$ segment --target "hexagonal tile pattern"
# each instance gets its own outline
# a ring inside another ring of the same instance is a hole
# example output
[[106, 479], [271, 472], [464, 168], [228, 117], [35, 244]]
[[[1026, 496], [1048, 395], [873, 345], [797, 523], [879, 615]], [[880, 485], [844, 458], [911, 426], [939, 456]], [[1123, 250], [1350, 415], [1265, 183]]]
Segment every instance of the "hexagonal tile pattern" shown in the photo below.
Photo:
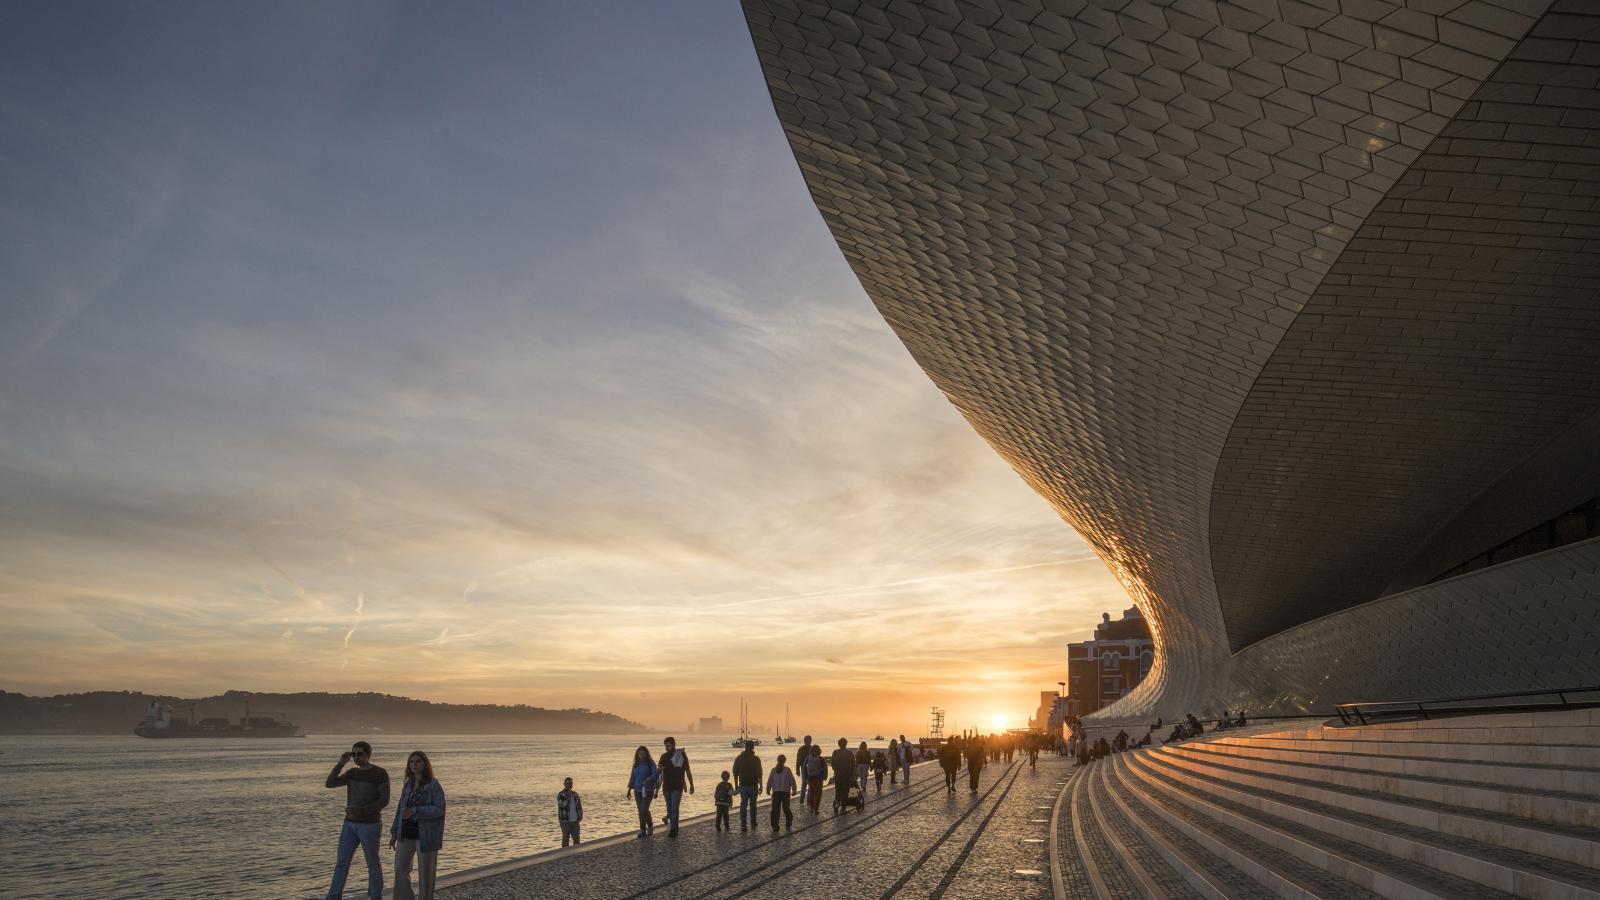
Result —
[[[864, 288], [927, 373], [975, 428], [1098, 550], [1149, 617], [1162, 653], [1150, 679], [1106, 716], [1180, 712], [1242, 697], [1257, 711], [1343, 698], [1303, 671], [1274, 675], [1302, 622], [1373, 598], [1367, 587], [1392, 560], [1374, 560], [1346, 590], [1307, 589], [1335, 553], [1364, 545], [1340, 531], [1345, 509], [1274, 506], [1286, 482], [1296, 503], [1340, 502], [1338, 476], [1352, 449], [1381, 453], [1412, 422], [1399, 401], [1366, 432], [1326, 447], [1310, 437], [1343, 422], [1294, 382], [1310, 364], [1312, 380], [1359, 379], [1358, 364], [1324, 351], [1329, 335], [1366, 347], [1361, 328], [1396, 315], [1366, 279], [1408, 279], [1454, 314], [1464, 292], [1506, 315], [1551, 304], [1524, 332], [1538, 336], [1584, 307], [1587, 210], [1497, 196], [1507, 190], [1544, 197], [1557, 181], [1594, 185], [1587, 17], [1576, 0], [1095, 0], [745, 0], [746, 14], [776, 109], [816, 203]], [[1528, 443], [1557, 428], [1591, 398], [1586, 388], [1551, 388], [1552, 408], [1489, 428], [1463, 452], [1453, 492], [1404, 515], [1396, 527], [1417, 530], [1478, 490]], [[1409, 319], [1383, 355], [1392, 384], [1430, 370], [1429, 352], [1408, 350], [1431, 333]], [[1547, 172], [1507, 169], [1506, 136], [1529, 147], [1564, 147]], [[1419, 471], [1414, 455], [1365, 473], [1351, 492], [1383, 490]], [[1526, 232], [1518, 215], [1477, 212], [1479, 206], [1527, 204], [1559, 215]], [[1565, 345], [1548, 381], [1568, 379], [1585, 354], [1575, 341]], [[1522, 131], [1527, 106], [1560, 111], [1551, 133]], [[1451, 332], [1455, 354], [1484, 354], [1482, 327]], [[1465, 397], [1490, 378], [1477, 372], [1452, 384]], [[1543, 187], [1470, 179], [1478, 176], [1547, 179]], [[1547, 299], [1541, 278], [1576, 279]], [[1557, 47], [1537, 28], [1551, 24], [1567, 35]], [[1485, 404], [1486, 420], [1516, 406]], [[1463, 257], [1462, 244], [1489, 248]]]

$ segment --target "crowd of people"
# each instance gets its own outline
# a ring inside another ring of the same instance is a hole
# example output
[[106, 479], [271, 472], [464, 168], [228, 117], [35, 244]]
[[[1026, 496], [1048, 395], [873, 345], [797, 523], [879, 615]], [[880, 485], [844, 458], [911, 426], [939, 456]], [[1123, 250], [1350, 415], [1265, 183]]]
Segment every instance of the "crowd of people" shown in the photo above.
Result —
[[[924, 758], [923, 748], [901, 735], [874, 751], [862, 740], [853, 750], [843, 737], [829, 755], [807, 734], [791, 765], [787, 754], [779, 753], [769, 771], [755, 751], [755, 742], [747, 741], [714, 788], [715, 831], [731, 830], [732, 806], [738, 803], [741, 832], [759, 827], [758, 800], [764, 794], [770, 797], [767, 819], [771, 831], [793, 828], [795, 801], [818, 816], [826, 788], [832, 786], [831, 812], [864, 811], [870, 780], [881, 793], [886, 774], [891, 784], [910, 784], [912, 765]], [[438, 858], [443, 842], [446, 798], [426, 753], [419, 750], [409, 755], [399, 799], [389, 823], [388, 848], [394, 852], [394, 899], [432, 900], [436, 889]], [[374, 900], [382, 896], [384, 879], [379, 846], [384, 817], [391, 800], [389, 773], [373, 762], [371, 744], [358, 740], [339, 759], [326, 781], [326, 788], [346, 788], [345, 813], [328, 900], [341, 898], [356, 850], [362, 851], [368, 875], [367, 894]], [[636, 805], [640, 839], [655, 833], [654, 802], [662, 798], [668, 838], [678, 836], [683, 794], [696, 792], [692, 765], [685, 751], [668, 736], [658, 757], [642, 744], [633, 753], [624, 796]], [[956, 774], [965, 760], [970, 790], [977, 792], [981, 770], [988, 762], [1011, 762], [1017, 753], [1026, 753], [1031, 767], [1052, 741], [1042, 735], [958, 736], [940, 744], [936, 754], [950, 793], [955, 791]], [[556, 814], [564, 848], [580, 844], [584, 802], [569, 777], [556, 797]], [[415, 866], [418, 886], [413, 890], [410, 874]]]
[[[1136, 741], [1123, 729], [1115, 737], [1109, 740], [1103, 736], [1092, 740], [1087, 735], [1081, 718], [1069, 717], [1065, 723], [1069, 736], [1065, 742], [1064, 752], [1075, 759], [1075, 765], [1086, 765], [1092, 760], [1101, 759], [1115, 752], [1121, 752], [1151, 745], [1154, 734], [1166, 724], [1160, 719], [1152, 725], [1143, 737]], [[1163, 743], [1174, 743], [1205, 734], [1205, 724], [1190, 712], [1174, 724]], [[1247, 719], [1244, 710], [1230, 711], [1225, 708], [1214, 724], [1215, 732], [1247, 726]]]

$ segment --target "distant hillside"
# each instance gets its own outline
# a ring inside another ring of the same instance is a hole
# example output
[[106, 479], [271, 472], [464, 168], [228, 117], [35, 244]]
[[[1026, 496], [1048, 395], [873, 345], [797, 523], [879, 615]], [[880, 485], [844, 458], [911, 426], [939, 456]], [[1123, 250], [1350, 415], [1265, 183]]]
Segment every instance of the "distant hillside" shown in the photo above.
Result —
[[336, 694], [322, 693], [264, 693], [229, 691], [220, 696], [190, 699], [133, 692], [93, 692], [36, 698], [0, 690], [0, 734], [128, 734], [144, 718], [150, 701], [168, 702], [181, 717], [193, 703], [197, 717], [242, 718], [247, 700], [254, 714], [278, 714], [297, 724], [304, 734], [380, 732], [442, 734], [619, 734], [647, 732], [649, 728], [611, 714], [584, 709], [549, 709], [528, 706], [470, 705], [439, 703], [375, 693]]

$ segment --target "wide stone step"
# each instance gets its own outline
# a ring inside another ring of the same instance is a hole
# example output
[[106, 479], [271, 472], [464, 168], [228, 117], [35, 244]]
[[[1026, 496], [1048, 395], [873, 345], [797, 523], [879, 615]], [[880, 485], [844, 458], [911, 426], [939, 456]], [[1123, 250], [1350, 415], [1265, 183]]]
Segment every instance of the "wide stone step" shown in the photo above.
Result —
[[1223, 756], [1173, 753], [1164, 748], [1148, 755], [1179, 768], [1239, 786], [1263, 789], [1418, 828], [1490, 843], [1512, 851], [1541, 856], [1592, 869], [1600, 869], [1600, 829], [1561, 825], [1447, 803], [1400, 797], [1385, 791], [1353, 788], [1333, 783], [1316, 771], [1265, 772], [1239, 765], [1243, 761]]
[[1594, 745], [1600, 737], [1600, 707], [1590, 709], [1477, 715], [1378, 723], [1347, 728], [1324, 727], [1321, 731], [1348, 731], [1381, 736], [1383, 740], [1484, 743], [1524, 746], [1549, 744], [1566, 745]]
[[[1281, 898], [1377, 898], [1385, 895], [1324, 865], [1326, 857], [1311, 862], [1285, 847], [1251, 823], [1238, 817], [1232, 820], [1218, 816], [1129, 770], [1127, 761], [1134, 754], [1117, 754], [1101, 763], [1116, 792], [1143, 809], [1136, 809], [1136, 820], [1149, 822], [1152, 813], [1265, 891]], [[1442, 896], [1425, 893], [1414, 895], [1421, 900], [1446, 900]]]
[[[1211, 833], [1187, 820], [1183, 811], [1174, 811], [1117, 781], [1106, 782], [1113, 802], [1141, 832], [1145, 838], [1196, 891], [1213, 900], [1272, 900], [1276, 898], [1303, 898], [1308, 896], [1302, 885], [1281, 875], [1250, 856], [1247, 850], [1229, 842], [1229, 835]], [[1104, 779], [1113, 773], [1113, 763], [1108, 759], [1093, 764], [1092, 769]]]
[[1067, 784], [1059, 794], [1051, 812], [1051, 830], [1052, 834], [1051, 863], [1054, 892], [1057, 897], [1092, 898], [1099, 900], [1105, 896], [1102, 879], [1090, 870], [1082, 852], [1079, 828], [1074, 821], [1075, 799], [1085, 786], [1081, 770], [1074, 770]]
[[1329, 835], [1521, 897], [1567, 900], [1600, 900], [1600, 871], [1539, 855], [1510, 850], [1500, 846], [1355, 812], [1346, 806], [1327, 804], [1186, 770], [1154, 754], [1142, 755], [1138, 761], [1151, 771], [1200, 792], [1222, 807], [1285, 819]]
[[1183, 871], [1193, 863], [1162, 845], [1158, 838], [1149, 837], [1135, 824], [1136, 818], [1116, 792], [1107, 789], [1105, 774], [1109, 767], [1102, 764], [1093, 766], [1086, 774], [1089, 803], [1101, 832], [1113, 846], [1124, 868], [1143, 896], [1160, 900], [1226, 900], [1226, 885], [1215, 885], [1202, 878], [1199, 889], [1185, 878]]
[[1149, 896], [1143, 892], [1137, 879], [1131, 875], [1121, 862], [1115, 846], [1102, 830], [1089, 798], [1092, 787], [1087, 770], [1082, 770], [1075, 778], [1074, 789], [1069, 799], [1071, 806], [1071, 824], [1078, 854], [1083, 863], [1094, 896], [1105, 900]]
[[1459, 742], [1387, 740], [1363, 734], [1361, 729], [1328, 729], [1319, 737], [1294, 737], [1278, 734], [1254, 738], [1219, 737], [1212, 743], [1267, 747], [1286, 750], [1303, 750], [1463, 762], [1540, 767], [1582, 769], [1600, 772], [1600, 745], [1512, 745]]
[[1311, 778], [1333, 785], [1527, 818], [1538, 822], [1594, 828], [1600, 827], [1600, 800], [1592, 795], [1507, 787], [1467, 780], [1392, 773], [1352, 767], [1288, 763], [1258, 757], [1239, 747], [1201, 743], [1192, 743], [1173, 747], [1163, 747], [1157, 752], [1225, 762], [1242, 769], [1272, 775]]
[[1163, 773], [1144, 759], [1133, 758], [1123, 761], [1124, 768], [1151, 788], [1167, 793], [1175, 803], [1184, 804], [1215, 821], [1243, 831], [1278, 850], [1385, 897], [1432, 898], [1443, 900], [1469, 897], [1484, 900], [1510, 900], [1517, 895], [1309, 827], [1295, 819], [1217, 803], [1214, 798]]
[[[1383, 742], [1339, 742], [1338, 746], [1356, 749], [1337, 749], [1332, 742], [1291, 742], [1257, 738], [1244, 740], [1222, 739], [1207, 742], [1202, 746], [1213, 751], [1296, 764], [1348, 768], [1372, 772], [1495, 785], [1512, 788], [1600, 797], [1600, 769], [1529, 765], [1511, 762], [1484, 762], [1467, 759], [1407, 756], [1389, 752], [1365, 752], [1372, 749], [1394, 750]], [[1477, 745], [1435, 743], [1405, 745], [1447, 749], [1481, 746]]]

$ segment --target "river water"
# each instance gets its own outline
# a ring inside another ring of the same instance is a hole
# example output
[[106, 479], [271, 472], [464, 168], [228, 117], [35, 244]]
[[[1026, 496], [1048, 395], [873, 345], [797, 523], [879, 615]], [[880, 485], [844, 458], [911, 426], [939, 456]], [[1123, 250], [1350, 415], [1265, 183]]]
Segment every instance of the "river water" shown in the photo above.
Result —
[[[152, 740], [129, 736], [0, 736], [0, 767], [5, 845], [0, 857], [0, 894], [8, 898], [163, 898], [190, 897], [313, 898], [326, 893], [342, 817], [345, 790], [326, 790], [323, 780], [351, 738], [343, 735], [285, 739]], [[584, 838], [592, 839], [636, 828], [637, 814], [624, 792], [633, 749], [643, 743], [659, 756], [661, 736], [509, 736], [372, 735], [376, 763], [389, 770], [397, 803], [405, 758], [413, 748], [428, 752], [447, 797], [447, 826], [440, 875], [560, 846], [554, 799], [565, 777], [573, 777], [584, 804]], [[688, 739], [681, 744], [691, 759], [698, 793], [683, 798], [684, 817], [712, 811], [714, 786], [737, 753], [727, 738]], [[365, 870], [358, 854], [345, 896], [364, 896]], [[792, 746], [757, 748], [769, 769], [779, 751], [794, 756]], [[384, 849], [385, 878], [393, 860]]]

